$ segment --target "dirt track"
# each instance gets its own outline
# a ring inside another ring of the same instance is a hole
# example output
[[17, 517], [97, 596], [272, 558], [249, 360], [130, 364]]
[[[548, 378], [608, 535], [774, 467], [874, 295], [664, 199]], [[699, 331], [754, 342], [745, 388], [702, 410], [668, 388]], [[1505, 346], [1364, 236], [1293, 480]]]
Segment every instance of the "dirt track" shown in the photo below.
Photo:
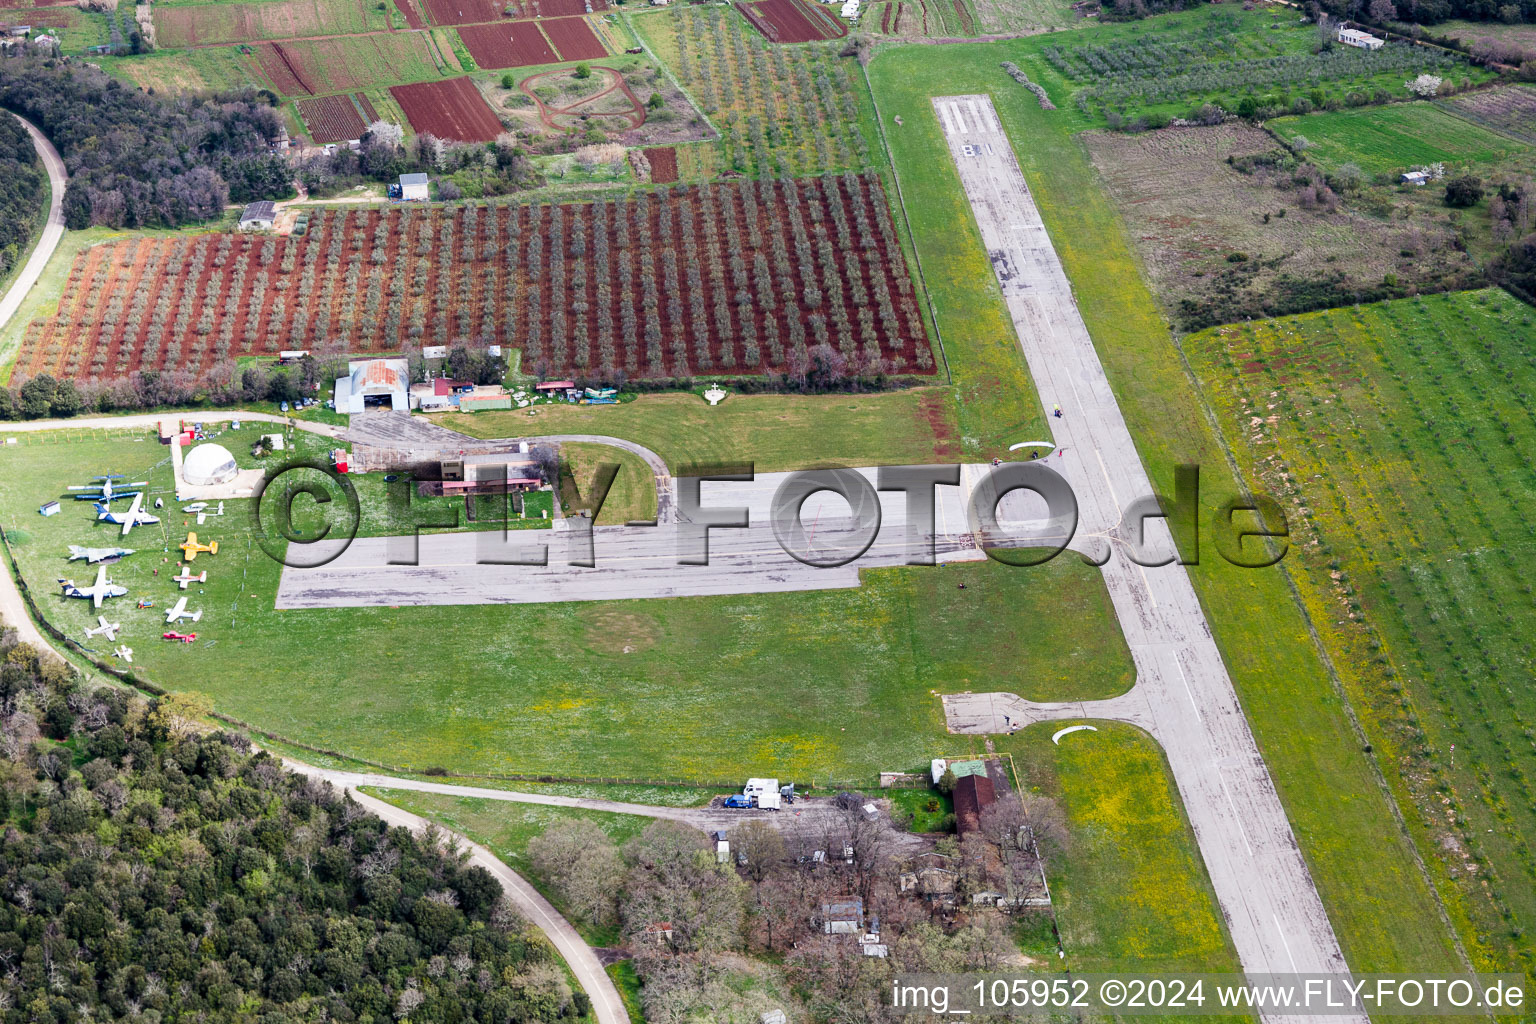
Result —
[[[592, 116], [635, 118], [627, 130], [637, 129], [645, 123], [646, 118], [644, 105], [630, 88], [619, 71], [605, 66], [592, 65], [592, 70], [606, 72], [615, 76], [615, 83], [602, 91], [562, 107], [549, 107], [530, 89], [530, 84], [553, 75], [566, 73], [563, 69], [531, 76], [519, 85], [520, 90], [534, 101], [539, 111], [540, 120], [551, 130], [563, 131], [569, 126], [560, 126], [552, 118], [560, 115], [580, 117], [583, 113]], [[578, 109], [611, 94], [616, 91], [621, 91], [635, 108], [631, 111], [609, 111], [597, 112]]]

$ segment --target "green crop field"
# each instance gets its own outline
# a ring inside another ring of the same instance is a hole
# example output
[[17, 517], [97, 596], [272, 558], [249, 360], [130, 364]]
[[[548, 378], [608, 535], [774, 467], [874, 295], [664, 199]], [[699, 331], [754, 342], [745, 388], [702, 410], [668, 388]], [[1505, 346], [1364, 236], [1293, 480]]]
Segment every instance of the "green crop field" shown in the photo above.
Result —
[[1536, 627], [1529, 572], [1536, 549], [1529, 526], [1536, 511], [1536, 476], [1530, 457], [1536, 436], [1529, 382], [1536, 367], [1536, 314], [1500, 291], [1435, 296], [1216, 329], [1188, 339], [1190, 358], [1254, 482], [1304, 506], [1303, 558], [1295, 573], [1335, 656], [1371, 714], [1372, 740], [1383, 748], [1405, 807], [1418, 809], [1416, 830], [1425, 849], [1444, 851], [1441, 870], [1460, 893], [1485, 962], [1533, 973], [1532, 921], [1536, 921], [1536, 748], [1531, 744], [1536, 702], [1528, 637]]
[[[1065, 269], [1155, 486], [1168, 490], [1177, 464], [1194, 462], [1202, 467], [1202, 501], [1211, 515], [1236, 486], [1169, 331], [1143, 281], [1119, 219], [1098, 185], [1091, 164], [1071, 132], [1088, 122], [1076, 109], [1041, 110], [1034, 96], [1003, 74], [998, 64], [1014, 61], [1039, 81], [1039, 51], [1052, 37], [883, 51], [870, 64], [869, 73], [904, 190], [923, 201], [910, 207], [916, 244], [937, 305], [951, 363], [963, 364], [955, 338], [977, 337], [966, 324], [1004, 315], [977, 238], [929, 99], [934, 96], [986, 91], [992, 95]], [[1358, 970], [1457, 965], [1454, 938], [1441, 924], [1436, 901], [1353, 729], [1284, 578], [1279, 572], [1239, 570], [1211, 557], [1190, 573], [1349, 962]], [[988, 396], [967, 394], [963, 369], [956, 365], [957, 398], [967, 435]], [[950, 281], [970, 286], [981, 301], [960, 305], [942, 300], [940, 289]], [[1004, 353], [989, 347], [989, 356], [1002, 362]]]
[[1344, 163], [1354, 163], [1368, 173], [1391, 173], [1436, 162], [1458, 165], [1495, 160], [1530, 151], [1530, 147], [1461, 118], [1425, 101], [1381, 107], [1329, 112], [1271, 120], [1268, 127], [1292, 143], [1299, 136], [1307, 139], [1306, 158], [1329, 171]]
[[[872, 571], [857, 589], [733, 597], [444, 608], [382, 608], [279, 612], [271, 607], [280, 569], [251, 540], [245, 503], [232, 503], [228, 515], [198, 532], [221, 541], [219, 554], [197, 559], [211, 580], [187, 595], [206, 612], [196, 628], [213, 646], [162, 643], [163, 615], [132, 607], [137, 596], [150, 595], [161, 609], [178, 594], [169, 582], [185, 517], [171, 511], [162, 526], [136, 529], [128, 545], [143, 549], [110, 573], [131, 592], [107, 607], [135, 654], [135, 668], [160, 686], [209, 692], [221, 711], [292, 739], [417, 770], [438, 766], [461, 770], [716, 779], [759, 770], [812, 780], [869, 780], [880, 770], [921, 764], [945, 743], [938, 692], [1000, 686], [1038, 698], [1078, 699], [1123, 692], [1132, 682], [1129, 656], [1098, 572], [1069, 557], [1029, 570], [991, 563]], [[157, 495], [169, 490], [167, 451], [152, 440], [75, 440], [63, 432], [0, 448], [0, 525], [15, 533], [14, 552], [48, 619], [77, 638], [95, 616], [87, 602], [56, 597], [52, 581], [61, 574], [86, 575], [80, 562], [66, 569], [66, 544], [114, 544], [116, 532], [93, 528], [87, 503], [71, 503], [55, 518], [38, 517], [36, 506], [89, 474], [111, 470], [149, 478]], [[369, 671], [337, 671], [338, 656]]]
[[161, 92], [194, 92], [246, 88], [270, 88], [269, 84], [257, 69], [254, 60], [242, 55], [235, 46], [201, 48], [190, 51], [160, 50], [143, 55], [102, 59], [99, 63], [109, 73], [139, 88]]

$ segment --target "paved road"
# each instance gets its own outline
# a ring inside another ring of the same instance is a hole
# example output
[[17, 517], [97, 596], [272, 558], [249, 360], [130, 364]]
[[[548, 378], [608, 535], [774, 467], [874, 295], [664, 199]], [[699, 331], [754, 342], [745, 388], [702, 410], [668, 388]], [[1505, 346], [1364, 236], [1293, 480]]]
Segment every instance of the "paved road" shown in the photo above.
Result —
[[51, 188], [51, 199], [45, 226], [30, 257], [20, 273], [0, 302], [0, 329], [6, 325], [38, 278], [63, 236], [64, 230], [62, 203], [67, 183], [67, 176], [63, 162], [58, 152], [38, 128], [24, 118], [17, 117], [29, 134], [46, 170]]
[[656, 452], [631, 441], [607, 435], [583, 434], [549, 435], [529, 438], [530, 442], [575, 443], [591, 443], [609, 445], [627, 451], [640, 457], [652, 470], [657, 498], [657, 520], [661, 523], [677, 522], [677, 509], [673, 481], [666, 463]]
[[[507, 895], [523, 914], [550, 939], [592, 1001], [599, 1024], [629, 1024], [628, 1013], [617, 990], [594, 951], [562, 915], [532, 886], [487, 849], [459, 834], [458, 839], [470, 852], [470, 862], [482, 867], [498, 879]], [[391, 825], [404, 827], [414, 831], [435, 823], [356, 790], [355, 785], [337, 780], [334, 776], [343, 775], [284, 758], [285, 765], [294, 772], [328, 780], [349, 791], [359, 804]], [[402, 789], [403, 780], [393, 780], [386, 784]]]
[[1005, 732], [1004, 713], [1012, 722], [1101, 716], [1134, 723], [1148, 730], [1164, 747], [1243, 968], [1257, 973], [1344, 972], [1345, 960], [1185, 570], [1178, 565], [1143, 569], [1126, 558], [1118, 527], [1126, 503], [1153, 491], [1047, 232], [988, 95], [934, 98], [934, 105], [1008, 305], [1042, 404], [1062, 409], [1063, 418], [1051, 420], [1061, 457], [1049, 460], [1071, 484], [1080, 505], [1079, 536], [1109, 538], [1115, 549], [1102, 571], [1139, 672], [1132, 691], [1109, 701], [1058, 705], [1031, 704], [1011, 694], [960, 695], [945, 701], [950, 728], [960, 732]]

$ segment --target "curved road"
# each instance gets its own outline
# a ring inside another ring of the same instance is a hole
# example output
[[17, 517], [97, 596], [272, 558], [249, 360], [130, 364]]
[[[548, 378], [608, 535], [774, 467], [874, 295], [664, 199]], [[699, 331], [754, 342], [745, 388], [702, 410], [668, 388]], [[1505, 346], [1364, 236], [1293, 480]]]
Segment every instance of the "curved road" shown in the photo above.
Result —
[[67, 176], [64, 164], [57, 150], [36, 126], [18, 115], [11, 115], [17, 117], [29, 134], [47, 172], [51, 188], [51, 200], [46, 223], [35, 248], [21, 272], [0, 302], [0, 329], [6, 325], [38, 278], [63, 236], [64, 230], [62, 203], [67, 183]]

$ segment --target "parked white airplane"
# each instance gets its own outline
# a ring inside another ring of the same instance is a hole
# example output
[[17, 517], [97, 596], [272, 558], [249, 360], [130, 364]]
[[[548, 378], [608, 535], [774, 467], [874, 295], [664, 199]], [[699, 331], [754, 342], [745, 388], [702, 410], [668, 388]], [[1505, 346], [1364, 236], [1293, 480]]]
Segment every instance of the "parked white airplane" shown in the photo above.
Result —
[[91, 599], [95, 608], [99, 609], [104, 599], [125, 596], [128, 592], [128, 588], [110, 583], [106, 577], [106, 566], [101, 564], [94, 584], [84, 587], [77, 586], [72, 580], [60, 578], [58, 582], [63, 586], [63, 596], [72, 598]]
[[224, 502], [220, 501], [216, 509], [211, 509], [208, 502], [196, 502], [181, 509], [185, 513], [197, 515], [197, 525], [204, 525], [207, 519], [211, 517], [218, 517], [224, 515]]
[[98, 626], [85, 629], [85, 635], [87, 639], [103, 634], [109, 642], [115, 641], [117, 632], [121, 627], [121, 623], [109, 623], [104, 616], [98, 614]]
[[114, 650], [114, 654], [126, 662], [131, 664], [133, 660], [133, 650], [125, 645], [121, 645]]
[[96, 548], [73, 545], [69, 545], [69, 561], [84, 559], [90, 564], [106, 561], [113, 562], [133, 554], [136, 550], [117, 547]]
[[159, 518], [142, 510], [143, 494], [135, 494], [129, 509], [124, 513], [113, 512], [108, 507], [97, 504], [98, 520], [122, 525], [121, 535], [126, 536], [134, 526], [159, 523]]
[[69, 486], [68, 490], [88, 493], [79, 493], [74, 496], [76, 500], [94, 500], [109, 506], [112, 501], [118, 498], [125, 498], [139, 492], [125, 488], [140, 488], [148, 486], [147, 480], [125, 484], [115, 484], [114, 481], [123, 479], [123, 474], [108, 474], [94, 478], [96, 482], [87, 485]]
[[205, 570], [199, 574], [195, 575], [190, 574], [189, 570], [184, 568], [181, 573], [173, 577], [174, 582], [178, 584], [181, 589], [186, 590], [190, 582], [206, 583], [207, 579], [207, 571]]
[[200, 620], [202, 613], [202, 608], [192, 612], [186, 611], [187, 597], [182, 597], [171, 608], [166, 611], [165, 621], [169, 624], [173, 624], [185, 618], [195, 622]]

